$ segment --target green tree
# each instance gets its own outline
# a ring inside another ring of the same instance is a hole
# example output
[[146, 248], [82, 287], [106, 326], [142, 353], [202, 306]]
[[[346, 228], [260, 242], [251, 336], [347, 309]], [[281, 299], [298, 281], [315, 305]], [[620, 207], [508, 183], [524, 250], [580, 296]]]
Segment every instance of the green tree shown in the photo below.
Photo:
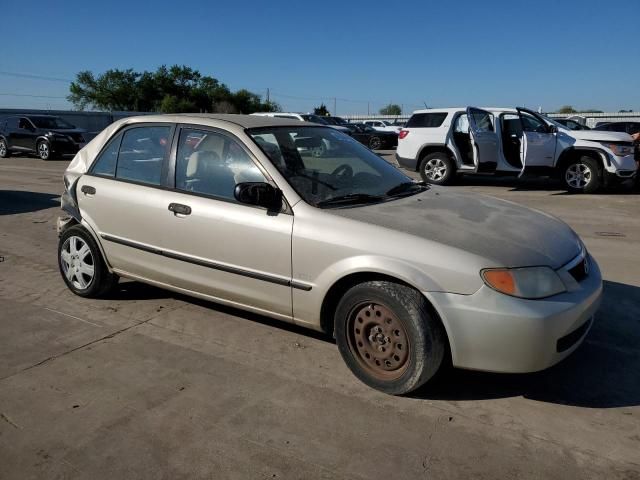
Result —
[[388, 104], [379, 110], [379, 114], [384, 115], [401, 115], [402, 113], [402, 109], [400, 105], [394, 104]]
[[570, 105], [565, 105], [558, 109], [557, 113], [564, 114], [577, 113], [579, 112]]
[[314, 114], [322, 116], [329, 116], [330, 114], [329, 110], [328, 109], [324, 103], [321, 103], [319, 107], [315, 107], [314, 110]]
[[274, 111], [280, 107], [272, 102], [263, 102], [260, 96], [246, 90], [233, 91], [213, 77], [204, 76], [198, 71], [186, 66], [174, 65], [170, 67], [162, 65], [153, 72], [136, 72], [131, 69], [123, 70], [111, 69], [97, 76], [89, 71], [79, 72], [70, 86], [70, 93], [67, 98], [77, 108], [81, 110], [88, 108], [111, 110], [172, 113], [181, 112], [218, 112], [251, 113], [258, 111]]

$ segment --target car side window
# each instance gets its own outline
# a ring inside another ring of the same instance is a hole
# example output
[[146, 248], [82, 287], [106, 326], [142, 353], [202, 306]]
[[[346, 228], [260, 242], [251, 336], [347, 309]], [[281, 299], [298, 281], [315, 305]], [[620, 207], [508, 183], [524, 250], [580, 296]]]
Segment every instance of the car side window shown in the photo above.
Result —
[[[175, 179], [176, 190], [202, 194], [235, 201], [234, 191], [236, 184], [244, 182], [267, 182], [266, 178], [238, 142], [224, 135], [209, 131], [189, 129], [183, 129], [180, 134], [177, 152]], [[269, 139], [264, 140], [269, 143]]]
[[455, 122], [454, 127], [454, 132], [459, 133], [463, 133], [468, 134], [469, 132], [469, 123], [468, 118], [466, 114], [463, 114], [458, 116]]
[[23, 129], [28, 129], [30, 128], [30, 124], [28, 120], [25, 118], [20, 118], [18, 128]]
[[480, 131], [489, 132], [493, 132], [494, 130], [493, 122], [491, 114], [487, 112], [475, 109], [471, 109], [471, 115], [475, 124]]
[[526, 132], [547, 133], [547, 129], [545, 124], [537, 118], [533, 116], [523, 112], [520, 113], [523, 129]]
[[122, 134], [118, 134], [115, 138], [112, 139], [104, 150], [100, 154], [96, 160], [92, 169], [92, 174], [110, 177], [115, 177], [118, 153], [122, 138]]
[[120, 146], [117, 160], [116, 175], [117, 179], [133, 181], [151, 185], [159, 186], [161, 182], [163, 161], [170, 144], [171, 126], [146, 126], [131, 128], [125, 131]]

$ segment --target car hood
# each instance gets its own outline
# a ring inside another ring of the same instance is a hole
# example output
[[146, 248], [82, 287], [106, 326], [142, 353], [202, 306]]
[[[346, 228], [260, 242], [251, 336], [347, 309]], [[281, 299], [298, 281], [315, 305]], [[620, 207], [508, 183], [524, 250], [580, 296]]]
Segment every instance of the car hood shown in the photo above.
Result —
[[569, 135], [575, 138], [583, 140], [589, 140], [598, 142], [601, 141], [631, 142], [633, 141], [632, 137], [628, 134], [623, 132], [615, 132], [592, 130], [573, 130], [575, 131], [570, 131]]
[[432, 186], [429, 190], [417, 195], [382, 203], [358, 207], [328, 210], [332, 214], [402, 232], [468, 252], [485, 259], [487, 267], [517, 267], [546, 265], [556, 269], [564, 265], [580, 253], [581, 243], [578, 237], [568, 225], [553, 216], [506, 201], [482, 195], [451, 192], [445, 188]]

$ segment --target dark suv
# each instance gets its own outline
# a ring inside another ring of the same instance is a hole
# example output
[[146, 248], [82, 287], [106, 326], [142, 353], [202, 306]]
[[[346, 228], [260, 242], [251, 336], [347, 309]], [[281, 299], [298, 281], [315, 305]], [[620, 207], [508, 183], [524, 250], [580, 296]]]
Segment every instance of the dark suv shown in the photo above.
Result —
[[59, 117], [46, 115], [26, 115], [22, 116], [11, 116], [0, 119], [0, 157], [4, 158], [15, 152], [36, 153], [42, 160], [49, 160], [56, 155], [75, 154], [85, 145], [85, 130], [77, 128]]

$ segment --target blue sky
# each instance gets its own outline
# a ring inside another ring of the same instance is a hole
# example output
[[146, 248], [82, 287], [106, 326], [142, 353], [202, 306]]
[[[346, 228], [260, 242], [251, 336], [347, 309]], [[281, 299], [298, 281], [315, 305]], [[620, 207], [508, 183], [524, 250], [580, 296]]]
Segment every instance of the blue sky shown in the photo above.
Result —
[[[332, 109], [335, 96], [338, 114], [367, 113], [367, 102], [372, 113], [388, 102], [401, 103], [406, 111], [422, 107], [424, 102], [431, 106], [486, 105], [503, 106], [524, 105], [549, 111], [568, 103], [580, 109], [596, 108], [608, 111], [640, 108], [640, 3], [636, 0], [594, 0], [420, 1], [267, 1], [217, 2], [196, 0], [177, 2], [153, 1], [53, 2], [2, 0], [2, 25], [0, 63], [0, 95], [0, 107], [67, 108], [68, 81], [80, 70], [104, 71], [110, 68], [152, 70], [162, 64], [185, 64], [213, 76], [235, 89], [246, 88], [263, 95], [269, 87], [273, 98], [289, 111], [308, 111], [323, 101]], [[28, 78], [11, 73], [57, 78], [61, 81]]]

